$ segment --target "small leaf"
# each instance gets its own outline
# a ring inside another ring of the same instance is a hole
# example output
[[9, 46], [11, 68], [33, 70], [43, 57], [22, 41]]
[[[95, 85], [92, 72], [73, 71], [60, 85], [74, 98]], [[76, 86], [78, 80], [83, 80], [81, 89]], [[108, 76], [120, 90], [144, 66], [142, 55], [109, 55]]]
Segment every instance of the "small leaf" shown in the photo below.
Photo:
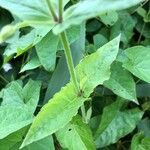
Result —
[[136, 90], [135, 83], [130, 73], [124, 69], [122, 67], [121, 63], [117, 62], [115, 62], [112, 66], [111, 70], [111, 74], [110, 79], [104, 82], [104, 86], [105, 86], [113, 91], [113, 92], [119, 96], [120, 96], [128, 100], [130, 100], [136, 103], [138, 103], [137, 99], [136, 98]]
[[129, 48], [125, 50], [125, 55], [126, 53], [127, 58], [123, 63], [123, 67], [130, 71], [133, 74], [142, 80], [146, 81], [146, 82], [150, 83], [150, 67], [149, 69], [150, 63], [150, 48], [145, 47], [141, 46], [136, 46]]
[[68, 125], [56, 132], [56, 135], [58, 140], [63, 148], [73, 150], [81, 149], [84, 150], [95, 150], [95, 147], [92, 135], [92, 133], [88, 125], [82, 122], [82, 120], [80, 116], [77, 116], [72, 119], [72, 120]]
[[112, 11], [124, 9], [135, 5], [143, 1], [144, 0], [120, 0], [122, 1], [118, 0], [113, 1], [109, 0], [84, 0], [86, 1], [82, 1], [70, 7], [64, 12], [64, 17], [63, 15], [64, 21], [60, 24], [56, 25], [53, 29], [53, 31], [56, 35], [57, 34], [61, 32], [67, 28], [72, 25], [76, 25], [81, 23], [81, 22], [90, 18], [95, 17], [99, 15], [101, 15], [108, 12], [108, 11]]
[[98, 128], [95, 135], [95, 141], [97, 148], [104, 147], [108, 145], [112, 144], [116, 142], [122, 137], [123, 137], [131, 132], [136, 126], [138, 122], [142, 118], [143, 112], [142, 112], [138, 109], [127, 110], [125, 111], [120, 111], [120, 109], [123, 103], [118, 100], [119, 101], [117, 101], [106, 107], [104, 109], [99, 127]]

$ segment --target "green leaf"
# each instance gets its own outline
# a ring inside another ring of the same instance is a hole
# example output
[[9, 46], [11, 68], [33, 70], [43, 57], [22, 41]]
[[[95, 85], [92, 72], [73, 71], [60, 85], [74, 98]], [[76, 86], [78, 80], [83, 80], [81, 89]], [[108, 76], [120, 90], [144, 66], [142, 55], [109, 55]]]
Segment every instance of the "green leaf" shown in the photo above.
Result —
[[149, 118], [145, 118], [139, 122], [138, 126], [138, 130], [141, 132], [143, 132], [146, 137], [150, 137], [150, 119]]
[[21, 73], [25, 71], [31, 70], [41, 66], [41, 64], [38, 57], [36, 56], [38, 55], [34, 55], [32, 56], [31, 56], [30, 60], [23, 66], [20, 72]]
[[114, 25], [117, 21], [118, 19], [118, 15], [116, 11], [110, 11], [106, 13], [102, 15], [100, 15], [100, 17], [101, 21], [106, 25], [110, 25], [110, 26]]
[[33, 122], [33, 123], [22, 145], [22, 147], [40, 139], [41, 139], [57, 131], [61, 128], [68, 124], [69, 121], [71, 121], [72, 117], [76, 115], [78, 110], [88, 98], [89, 96], [93, 91], [96, 86], [103, 83], [105, 80], [109, 79], [110, 73], [110, 66], [111, 64], [115, 59], [117, 55], [119, 47], [120, 36], [119, 36], [102, 47], [95, 53], [91, 55], [84, 58], [76, 68], [77, 75], [81, 86], [84, 80], [85, 82], [86, 80], [84, 88], [82, 85], [81, 87], [83, 91], [83, 95], [79, 96], [75, 89], [74, 85], [73, 84], [71, 80], [61, 91], [54, 95], [54, 96], [49, 102], [49, 103], [44, 106]]
[[7, 105], [3, 106], [0, 106], [0, 123], [1, 121], [0, 126], [0, 139], [1, 139], [9, 135], [9, 134], [18, 130], [25, 126], [26, 126], [32, 122], [33, 118], [33, 114], [31, 114], [31, 113], [26, 106]]
[[34, 46], [39, 42], [40, 42], [43, 37], [49, 32], [51, 28], [49, 27], [45, 27], [43, 30], [43, 27], [37, 27], [37, 28], [32, 30], [27, 34], [20, 37], [19, 36], [19, 32], [18, 34], [18, 38], [14, 41], [12, 43], [8, 44], [7, 48], [5, 50], [4, 54], [3, 54], [5, 59], [5, 63], [9, 60], [8, 57], [13, 57], [11, 56], [15, 55], [14, 57], [20, 56], [22, 54]]
[[63, 88], [62, 87], [61, 91], [54, 95], [54, 97], [42, 108], [40, 112], [35, 119], [22, 145], [22, 147], [29, 144], [33, 142], [41, 139], [55, 132], [59, 129], [63, 127], [70, 121], [71, 121], [72, 117], [75, 116], [80, 106], [82, 106], [84, 101], [86, 100], [86, 98], [80, 97], [78, 97], [76, 92], [75, 91], [73, 83], [72, 82], [68, 84]]
[[136, 126], [136, 125], [141, 118], [142, 118], [143, 112], [142, 112], [138, 109], [134, 109], [123, 111], [120, 110], [121, 107], [123, 103], [120, 101], [116, 101], [110, 105], [104, 108], [104, 109], [99, 127], [98, 128], [95, 135], [95, 141], [97, 148], [104, 147], [108, 145], [112, 144], [116, 142], [122, 137], [123, 137], [131, 132]]
[[111, 70], [111, 74], [110, 79], [104, 82], [104, 86], [105, 86], [110, 89], [116, 94], [121, 97], [126, 98], [124, 99], [130, 100], [136, 103], [138, 103], [138, 102], [136, 98], [136, 90], [135, 83], [130, 73], [126, 70], [122, 68], [122, 64], [118, 62], [115, 62], [112, 66]]
[[84, 96], [89, 97], [89, 96], [93, 91], [93, 90], [97, 85], [102, 84], [103, 84], [103, 82], [109, 79], [111, 73], [110, 70], [110, 66], [114, 60], [115, 60], [118, 53], [119, 48], [120, 36], [119, 36], [108, 43], [103, 46], [94, 53], [90, 55], [85, 57], [76, 68], [77, 76], [80, 83], [80, 86], [81, 88], [84, 92]]
[[2, 139], [0, 139], [0, 148], [3, 150], [11, 150], [11, 146], [12, 147], [17, 143], [21, 141], [22, 141], [22, 139], [26, 132], [28, 128], [29, 127], [26, 127], [22, 128], [19, 130], [13, 133]]
[[31, 123], [33, 119], [33, 114], [36, 108], [39, 98], [40, 88], [41, 84], [37, 81], [29, 80], [29, 81], [22, 90], [22, 88], [19, 82], [15, 82], [15, 81], [9, 84], [2, 92], [2, 96], [1, 96], [3, 100], [1, 105], [0, 108], [0, 123], [1, 121], [0, 128], [0, 139], [1, 139], [14, 132]]
[[23, 95], [24, 101], [29, 110], [30, 110], [33, 114], [37, 106], [39, 99], [40, 94], [41, 82], [37, 81], [34, 81], [30, 79], [26, 85], [24, 87], [22, 91]]
[[22, 88], [20, 84], [18, 82], [14, 81], [8, 84], [6, 88], [2, 90], [2, 96], [3, 100], [1, 105], [14, 105], [19, 106], [17, 105], [21, 106], [24, 105], [22, 92]]
[[85, 0], [87, 1], [82, 1], [70, 7], [64, 12], [64, 17], [63, 15], [64, 20], [63, 23], [57, 25], [53, 28], [53, 32], [56, 34], [60, 33], [61, 32], [67, 28], [72, 25], [76, 25], [81, 23], [81, 22], [90, 18], [95, 17], [99, 15], [101, 15], [108, 12], [108, 11], [112, 11], [124, 9], [135, 5], [143, 1], [144, 0], [120, 0], [122, 1], [118, 0], [113, 1], [111, 0], [96, 0], [90, 1], [92, 0]]
[[55, 35], [51, 32], [49, 32], [36, 46], [36, 51], [38, 56], [41, 63], [47, 71], [52, 71], [55, 67], [56, 55], [57, 49], [59, 38], [59, 37]]
[[96, 36], [95, 34], [93, 38], [94, 44], [94, 45], [96, 49], [102, 46], [108, 42], [108, 41], [105, 36], [104, 36], [101, 34], [96, 34]]
[[130, 71], [133, 74], [142, 80], [146, 81], [146, 82], [150, 83], [150, 67], [149, 69], [150, 63], [150, 48], [148, 48], [141, 46], [136, 46], [129, 48], [125, 50], [125, 54], [127, 57], [127, 58], [123, 63], [123, 67]]
[[77, 116], [72, 119], [72, 120], [68, 125], [56, 132], [56, 135], [58, 140], [63, 148], [73, 150], [81, 149], [84, 150], [95, 150], [95, 147], [92, 135], [92, 133], [88, 125], [84, 123], [83, 122], [80, 116]]
[[0, 6], [6, 9], [7, 9], [13, 14], [18, 17], [22, 20], [28, 22], [30, 21], [32, 26], [32, 24], [35, 24], [39, 23], [46, 24], [51, 24], [53, 23], [51, 14], [48, 8], [48, 6], [46, 2], [46, 0], [36, 0], [33, 2], [29, 0], [24, 1], [8, 0], [0, 0]]
[[132, 18], [132, 17], [129, 13], [125, 12], [120, 12], [119, 14], [119, 18], [117, 22], [116, 22], [114, 26], [113, 25], [110, 31], [110, 39], [112, 39], [118, 35], [119, 34], [121, 34], [121, 40], [124, 44], [128, 44], [128, 43], [134, 34], [133, 30], [136, 24], [136, 20]]
[[136, 10], [139, 15], [144, 18], [147, 16], [147, 13], [145, 9], [141, 7], [140, 7]]
[[150, 146], [150, 138], [148, 138], [144, 137], [144, 134], [143, 133], [139, 133], [135, 135], [134, 136], [132, 140], [131, 146], [131, 150], [149, 150]]

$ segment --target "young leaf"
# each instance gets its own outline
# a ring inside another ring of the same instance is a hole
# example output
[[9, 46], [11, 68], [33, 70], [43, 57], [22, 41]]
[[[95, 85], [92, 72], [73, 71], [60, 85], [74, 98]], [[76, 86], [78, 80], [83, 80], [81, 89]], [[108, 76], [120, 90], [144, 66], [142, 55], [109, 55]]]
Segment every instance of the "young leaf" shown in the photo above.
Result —
[[141, 118], [142, 118], [143, 112], [142, 112], [138, 109], [127, 110], [125, 111], [120, 111], [121, 105], [122, 107], [122, 102], [118, 101], [117, 101], [112, 104], [104, 108], [104, 110], [99, 127], [98, 128], [95, 135], [95, 140], [96, 146], [97, 148], [104, 147], [108, 145], [112, 144], [116, 142], [122, 137], [126, 135], [132, 131], [136, 126], [136, 125]]
[[110, 66], [112, 63], [116, 58], [118, 52], [119, 46], [120, 36], [119, 36], [102, 47], [96, 52], [93, 54], [84, 58], [76, 68], [76, 72], [81, 86], [85, 79], [89, 79], [84, 82], [84, 88], [82, 85], [81, 87], [83, 91], [83, 95], [79, 95], [75, 89], [73, 84], [72, 81], [64, 87], [61, 91], [54, 95], [54, 97], [49, 102], [49, 103], [44, 106], [33, 122], [33, 123], [21, 147], [23, 147], [33, 142], [43, 138], [51, 134], [52, 134], [61, 128], [68, 124], [68, 123], [72, 118], [72, 117], [76, 115], [78, 110], [88, 98], [91, 93], [92, 93], [94, 88], [98, 85], [103, 83], [105, 80], [109, 79], [110, 73]]
[[49, 32], [36, 46], [36, 51], [38, 56], [41, 63], [47, 71], [51, 71], [53, 70], [55, 66], [56, 56], [57, 49], [59, 38], [59, 37], [55, 35], [51, 32]]
[[60, 24], [56, 25], [53, 29], [53, 31], [56, 35], [57, 34], [61, 32], [67, 28], [72, 25], [76, 25], [81, 23], [83, 21], [90, 18], [95, 17], [99, 15], [101, 15], [108, 12], [108, 11], [112, 11], [124, 9], [135, 5], [143, 1], [144, 0], [114, 0], [116, 1], [108, 0], [84, 0], [86, 1], [82, 1], [74, 5], [69, 8], [64, 12], [64, 17], [63, 15], [64, 21]]
[[63, 148], [65, 149], [78, 150], [76, 149], [89, 150], [95, 150], [95, 147], [92, 135], [92, 133], [88, 125], [84, 123], [83, 122], [81, 117], [79, 116], [77, 116], [72, 119], [72, 120], [68, 125], [56, 132], [56, 135], [58, 140]]
[[133, 74], [139, 78], [149, 83], [150, 83], [150, 67], [149, 69], [150, 63], [150, 48], [145, 47], [141, 46], [135, 46], [130, 48], [129, 48], [125, 50], [125, 55], [126, 53], [127, 58], [123, 63], [123, 67], [130, 71]]
[[138, 103], [136, 99], [136, 90], [135, 83], [130, 73], [124, 69], [122, 68], [122, 64], [118, 62], [115, 62], [112, 66], [111, 70], [111, 74], [110, 79], [104, 82], [104, 86], [105, 86], [110, 89], [116, 94], [128, 100], [130, 100], [136, 103]]

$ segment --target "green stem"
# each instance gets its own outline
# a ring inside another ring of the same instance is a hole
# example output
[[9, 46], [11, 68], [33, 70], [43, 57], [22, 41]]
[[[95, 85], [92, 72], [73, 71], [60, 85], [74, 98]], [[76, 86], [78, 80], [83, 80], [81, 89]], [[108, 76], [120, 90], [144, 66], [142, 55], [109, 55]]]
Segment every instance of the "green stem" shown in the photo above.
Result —
[[84, 122], [87, 123], [86, 120], [86, 112], [84, 104], [81, 106], [81, 111], [82, 117]]
[[0, 78], [7, 84], [10, 82], [6, 79], [1, 75], [0, 74]]
[[46, 0], [47, 4], [49, 8], [49, 10], [51, 13], [54, 20], [54, 21], [58, 22], [58, 18], [54, 10], [50, 1], [51, 0]]
[[59, 23], [62, 23], [63, 19], [63, 0], [59, 0]]
[[63, 33], [60, 33], [61, 42], [62, 42], [64, 49], [67, 62], [68, 67], [69, 69], [70, 75], [77, 90], [77, 92], [79, 92], [79, 88], [78, 83], [76, 76], [76, 75], [73, 62], [70, 48], [68, 40], [65, 32], [61, 32]]

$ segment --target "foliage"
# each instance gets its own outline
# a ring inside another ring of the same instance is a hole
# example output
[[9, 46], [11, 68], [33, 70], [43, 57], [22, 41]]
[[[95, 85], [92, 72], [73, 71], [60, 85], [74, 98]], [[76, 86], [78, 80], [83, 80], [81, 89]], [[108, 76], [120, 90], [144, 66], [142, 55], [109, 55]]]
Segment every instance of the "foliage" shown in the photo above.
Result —
[[114, 150], [118, 149], [145, 150], [150, 150], [150, 92], [150, 38], [149, 34], [150, 16], [150, 1], [138, 0], [60, 0], [28, 0], [24, 1], [14, 0], [0, 0], [0, 67], [1, 65], [0, 75], [0, 150], [25, 150], [29, 149], [34, 150], [56, 150], [64, 149], [75, 150], [79, 149], [84, 150], [98, 150], [105, 149]]

